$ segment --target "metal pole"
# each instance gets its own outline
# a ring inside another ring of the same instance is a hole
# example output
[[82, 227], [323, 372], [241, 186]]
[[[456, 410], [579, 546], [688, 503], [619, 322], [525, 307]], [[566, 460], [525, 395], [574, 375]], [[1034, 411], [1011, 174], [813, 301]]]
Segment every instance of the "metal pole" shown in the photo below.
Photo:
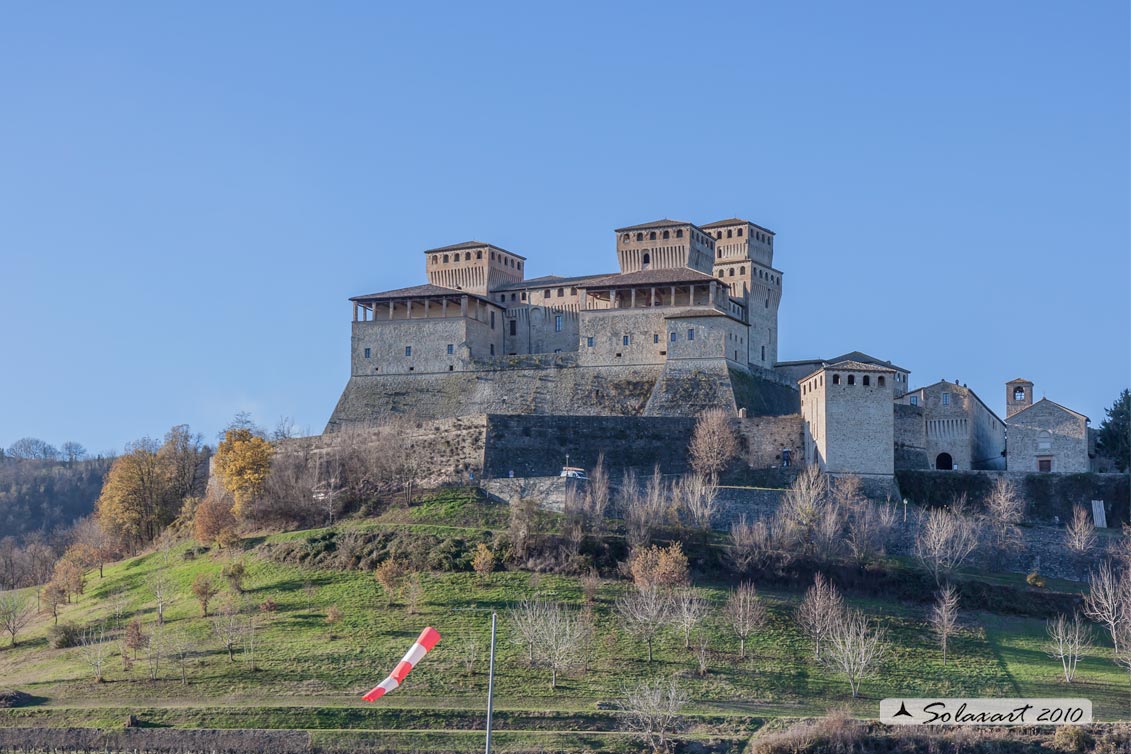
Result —
[[486, 754], [491, 754], [492, 717], [493, 713], [493, 688], [495, 655], [497, 614], [493, 610], [491, 618], [491, 635], [488, 690], [486, 732]]

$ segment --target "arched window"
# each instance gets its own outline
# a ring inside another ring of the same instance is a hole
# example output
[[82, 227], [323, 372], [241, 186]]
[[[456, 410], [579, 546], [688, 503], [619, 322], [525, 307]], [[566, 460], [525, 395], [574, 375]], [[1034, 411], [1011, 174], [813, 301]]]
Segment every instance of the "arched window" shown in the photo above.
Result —
[[655, 231], [651, 231], [649, 234], [649, 240], [654, 240], [657, 238], [656, 233]]
[[721, 239], [722, 237], [722, 231], [720, 230], [721, 231], [716, 231], [716, 238]]
[[630, 234], [626, 233], [622, 236], [622, 241], [626, 243], [630, 240]]
[[732, 230], [728, 229], [726, 232], [727, 239], [732, 237]]
[[851, 386], [855, 384], [855, 379], [854, 375], [849, 374], [847, 378], [847, 383], [850, 387]]
[[718, 276], [719, 278], [723, 278], [725, 275], [725, 271], [721, 269], [718, 272]]
[[662, 238], [665, 239], [669, 239], [670, 237], [670, 232], [666, 230], [662, 232]]
[[644, 269], [649, 268], [651, 259], [649, 253], [645, 253], [642, 258], [642, 265]]
[[448, 263], [449, 261], [449, 255], [445, 254], [444, 256], [443, 254], [443, 261], [444, 263]]
[[878, 386], [883, 387], [885, 386], [885, 377], [881, 375], [881, 376], [878, 377]]
[[1024, 400], [1025, 396], [1024, 389], [1023, 387], [1018, 387], [1014, 389], [1013, 399], [1016, 401], [1020, 401]]
[[636, 240], [638, 241], [642, 241], [644, 237], [642, 232], [638, 232], [636, 235]]
[[735, 275], [735, 271], [734, 268], [730, 268], [729, 272], [729, 276], [732, 277], [736, 276]]
[[742, 237], [743, 235], [743, 230], [744, 229], [741, 228], [737, 229], [737, 235], [738, 237]]
[[551, 294], [551, 290], [549, 289], [545, 289], [543, 293], [544, 298], [550, 298]]
[[870, 378], [868, 375], [864, 375], [866, 376], [863, 376], [863, 385], [866, 386], [870, 386]]
[[682, 238], [683, 236], [683, 230], [681, 229], [677, 229], [676, 233], [676, 237], [678, 238]]
[[471, 259], [471, 254], [470, 252], [466, 252], [465, 255], [465, 261], [470, 261]]
[[833, 384], [835, 385], [839, 385], [840, 383], [840, 375], [838, 374], [834, 374], [833, 377]]
[[438, 255], [432, 255], [432, 262], [433, 264], [437, 264], [438, 262]]
[[742, 265], [739, 269], [739, 275], [745, 275], [745, 267], [743, 266]]
[[482, 257], [482, 252], [483, 251], [479, 250], [476, 253], [476, 259], [481, 261]]
[[1050, 431], [1042, 430], [1038, 436], [1038, 442], [1037, 444], [1038, 450], [1047, 451], [1051, 449], [1051, 442], [1052, 436]]

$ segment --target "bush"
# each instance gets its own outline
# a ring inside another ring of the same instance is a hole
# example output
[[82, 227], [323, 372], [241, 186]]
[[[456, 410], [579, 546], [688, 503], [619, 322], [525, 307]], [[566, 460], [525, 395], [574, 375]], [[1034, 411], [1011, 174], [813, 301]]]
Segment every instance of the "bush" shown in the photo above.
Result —
[[58, 649], [71, 648], [79, 645], [81, 641], [82, 631], [79, 627], [72, 623], [63, 622], [50, 628], [48, 634], [49, 642], [52, 647]]
[[1088, 735], [1081, 727], [1066, 725], [1057, 728], [1052, 741], [1052, 746], [1056, 749], [1065, 752], [1081, 753], [1087, 751], [1091, 743]]
[[278, 610], [278, 606], [277, 602], [270, 598], [268, 598], [259, 604], [259, 611], [266, 613], [273, 613]]
[[1039, 588], [1044, 588], [1047, 584], [1045, 578], [1036, 572], [1031, 572], [1026, 578], [1027, 583], [1032, 586]]

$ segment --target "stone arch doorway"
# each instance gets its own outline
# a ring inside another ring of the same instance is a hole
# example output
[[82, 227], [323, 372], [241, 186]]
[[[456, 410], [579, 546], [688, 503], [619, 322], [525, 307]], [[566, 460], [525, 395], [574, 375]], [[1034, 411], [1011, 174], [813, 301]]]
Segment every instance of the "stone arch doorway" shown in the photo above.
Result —
[[936, 470], [952, 470], [954, 469], [952, 456], [948, 453], [943, 452], [938, 455], [936, 459], [935, 466]]

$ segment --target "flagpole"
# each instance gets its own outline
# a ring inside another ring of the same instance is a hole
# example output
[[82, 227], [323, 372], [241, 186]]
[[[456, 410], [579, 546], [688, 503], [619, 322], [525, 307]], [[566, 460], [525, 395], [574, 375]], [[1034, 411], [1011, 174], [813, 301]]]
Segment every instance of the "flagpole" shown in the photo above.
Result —
[[495, 656], [496, 634], [496, 625], [497, 615], [495, 611], [492, 611], [491, 620], [491, 634], [487, 710], [486, 733], [486, 754], [491, 754], [492, 719], [493, 713], [493, 689]]

